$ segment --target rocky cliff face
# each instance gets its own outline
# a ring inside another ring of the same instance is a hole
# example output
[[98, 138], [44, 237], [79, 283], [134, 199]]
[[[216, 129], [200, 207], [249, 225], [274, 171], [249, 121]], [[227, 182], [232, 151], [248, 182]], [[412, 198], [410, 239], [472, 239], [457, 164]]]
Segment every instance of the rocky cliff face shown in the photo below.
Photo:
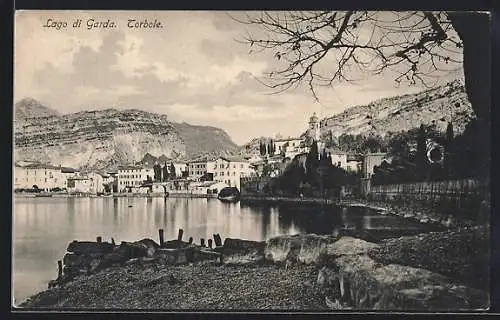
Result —
[[37, 160], [57, 165], [60, 164], [68, 166], [79, 167], [105, 168], [110, 166], [140, 161], [147, 152], [155, 156], [163, 155], [174, 159], [185, 158], [200, 154], [233, 150], [237, 147], [227, 134], [219, 128], [174, 123], [169, 121], [166, 116], [137, 110], [120, 110], [110, 109], [99, 111], [87, 111], [64, 115], [59, 115], [46, 107], [45, 113], [37, 113], [34, 117], [29, 109], [23, 104], [16, 104], [16, 118], [14, 122], [15, 146], [15, 160]]
[[349, 134], [367, 134], [372, 133], [384, 135], [388, 132], [406, 131], [418, 127], [422, 124], [430, 125], [434, 122], [439, 129], [446, 130], [447, 123], [451, 120], [456, 133], [462, 133], [467, 123], [474, 117], [474, 113], [469, 102], [462, 82], [454, 81], [447, 84], [418, 93], [382, 99], [363, 106], [352, 107], [339, 114], [323, 119], [320, 125], [322, 135], [332, 134], [337, 137], [344, 133]]

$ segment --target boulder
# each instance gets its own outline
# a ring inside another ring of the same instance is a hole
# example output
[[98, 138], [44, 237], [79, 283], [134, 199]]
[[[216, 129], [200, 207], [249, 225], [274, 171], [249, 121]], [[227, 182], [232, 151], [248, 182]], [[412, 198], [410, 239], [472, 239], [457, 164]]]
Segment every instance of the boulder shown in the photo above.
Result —
[[222, 254], [214, 251], [212, 250], [201, 249], [197, 250], [194, 250], [193, 255], [193, 262], [206, 261], [215, 260], [213, 261], [219, 260], [222, 256]]
[[152, 249], [141, 243], [140, 243], [121, 242], [120, 246], [119, 246], [114, 249], [114, 253], [118, 254], [122, 256], [124, 260], [148, 256], [148, 254], [154, 255], [153, 254]]
[[146, 248], [148, 257], [152, 257], [154, 254], [156, 250], [160, 248], [160, 245], [153, 240], [151, 239], [146, 238], [139, 241], [133, 243], [139, 245], [140, 245]]
[[439, 311], [479, 309], [488, 305], [488, 297], [486, 293], [471, 289], [461, 285], [455, 284], [448, 278], [427, 270], [398, 265], [382, 265], [365, 254], [347, 254], [335, 258], [335, 265], [324, 267], [318, 276], [318, 284], [338, 288], [333, 297], [352, 306], [356, 309], [422, 311]]
[[[188, 256], [191, 260], [192, 258], [190, 254], [192, 252], [184, 249], [177, 249], [159, 248], [155, 253], [154, 257], [166, 264], [185, 264], [189, 262], [188, 258]], [[188, 251], [187, 255], [186, 251]]]
[[77, 254], [69, 252], [65, 254], [63, 258], [63, 264], [66, 266], [78, 266], [82, 264], [83, 262], [83, 258], [84, 258], [82, 254]]
[[88, 254], [95, 253], [102, 254], [112, 252], [115, 246], [113, 244], [105, 242], [99, 242], [79, 241], [75, 240], [68, 245], [67, 250], [68, 252], [77, 253], [83, 253]]
[[178, 240], [170, 240], [172, 241], [167, 241], [163, 244], [162, 248], [172, 249], [176, 249], [185, 248], [189, 246], [191, 246], [193, 245], [188, 243], [190, 242], [186, 242]]
[[374, 243], [368, 242], [364, 240], [347, 236], [344, 236], [336, 241], [327, 245], [326, 255], [335, 257], [337, 256], [359, 254], [366, 254], [371, 250], [375, 249], [379, 247], [379, 245]]
[[222, 253], [222, 259], [223, 263], [228, 264], [244, 264], [261, 262], [265, 260], [264, 251], [266, 244], [265, 242], [251, 241], [247, 240], [226, 238], [224, 244], [222, 248], [217, 247], [215, 251]]
[[308, 264], [317, 263], [323, 255], [327, 253], [329, 245], [333, 244], [339, 238], [332, 236], [328, 236], [312, 234], [305, 235], [281, 236], [270, 239], [267, 241], [264, 252], [266, 259], [271, 261], [280, 263], [286, 260], [295, 260], [292, 262], [298, 262]]

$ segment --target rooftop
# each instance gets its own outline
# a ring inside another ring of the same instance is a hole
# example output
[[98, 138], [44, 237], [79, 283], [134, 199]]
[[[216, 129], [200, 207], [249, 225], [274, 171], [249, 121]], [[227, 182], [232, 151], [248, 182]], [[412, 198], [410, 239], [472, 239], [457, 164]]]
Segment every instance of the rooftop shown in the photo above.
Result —
[[32, 163], [24, 165], [21, 165], [17, 163], [16, 162], [15, 166], [29, 169], [50, 169], [59, 170], [60, 168], [60, 167], [48, 164], [36, 163]]
[[217, 159], [222, 159], [229, 162], [247, 162], [249, 161], [243, 158], [244, 157], [230, 156], [222, 156]]
[[288, 137], [290, 138], [282, 138], [274, 140], [276, 142], [285, 142], [289, 141], [302, 140], [301, 138], [292, 138]]

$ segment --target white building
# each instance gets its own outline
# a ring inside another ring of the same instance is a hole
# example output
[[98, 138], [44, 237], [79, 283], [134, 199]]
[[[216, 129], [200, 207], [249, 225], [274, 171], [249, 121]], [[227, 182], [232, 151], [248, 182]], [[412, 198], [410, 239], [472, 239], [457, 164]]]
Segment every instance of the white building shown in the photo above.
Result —
[[373, 174], [373, 170], [375, 166], [379, 166], [386, 158], [386, 154], [384, 153], [369, 153], [364, 155], [363, 160], [362, 169], [363, 177], [366, 178], [370, 178]]
[[50, 191], [50, 189], [59, 188], [66, 188], [66, 180], [61, 171], [61, 168], [56, 166], [45, 164], [32, 164], [34, 163], [22, 166], [18, 164], [14, 164], [14, 189], [30, 189], [35, 186], [46, 191]]
[[230, 157], [220, 157], [208, 166], [210, 171], [214, 170], [213, 171], [213, 180], [218, 182], [222, 182], [226, 184], [231, 187], [235, 187], [240, 189], [240, 177], [251, 175], [253, 171], [248, 161], [242, 158]]
[[152, 181], [154, 177], [154, 169], [150, 166], [123, 166], [118, 168], [118, 189], [120, 192], [125, 191], [126, 188], [137, 187], [143, 184], [145, 181], [150, 180]]
[[173, 162], [173, 163], [175, 170], [176, 177], [182, 177], [183, 173], [184, 172], [188, 171], [188, 164], [184, 162]]
[[304, 140], [299, 138], [289, 138], [285, 139], [279, 139], [274, 141], [276, 149], [275, 154], [279, 154], [284, 156], [285, 157], [293, 158], [296, 155], [300, 153], [304, 152]]
[[213, 161], [207, 157], [203, 157], [189, 162], [187, 165], [188, 170], [188, 174], [190, 178], [197, 179], [201, 177], [207, 173], [207, 172], [212, 173], [210, 169], [208, 168], [212, 168]]
[[79, 176], [77, 177], [71, 177], [67, 179], [67, 189], [68, 193], [93, 193], [92, 191], [93, 186], [93, 182], [90, 177]]

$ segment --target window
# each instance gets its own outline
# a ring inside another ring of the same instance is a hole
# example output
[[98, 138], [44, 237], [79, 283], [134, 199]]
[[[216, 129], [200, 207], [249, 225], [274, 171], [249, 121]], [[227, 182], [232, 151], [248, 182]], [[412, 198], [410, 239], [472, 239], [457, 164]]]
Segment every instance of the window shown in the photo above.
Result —
[[240, 168], [242, 168], [243, 170], [244, 165], [242, 164], [241, 163]]
[[237, 175], [236, 174], [236, 172], [233, 172], [233, 176]]
[[47, 178], [43, 179], [46, 181], [44, 182], [47, 182]]
[[222, 164], [220, 164], [220, 169], [223, 169], [224, 167], [224, 165]]
[[223, 176], [224, 176], [224, 172], [221, 172], [220, 175]]
[[236, 168], [236, 164], [233, 164], [233, 168]]

